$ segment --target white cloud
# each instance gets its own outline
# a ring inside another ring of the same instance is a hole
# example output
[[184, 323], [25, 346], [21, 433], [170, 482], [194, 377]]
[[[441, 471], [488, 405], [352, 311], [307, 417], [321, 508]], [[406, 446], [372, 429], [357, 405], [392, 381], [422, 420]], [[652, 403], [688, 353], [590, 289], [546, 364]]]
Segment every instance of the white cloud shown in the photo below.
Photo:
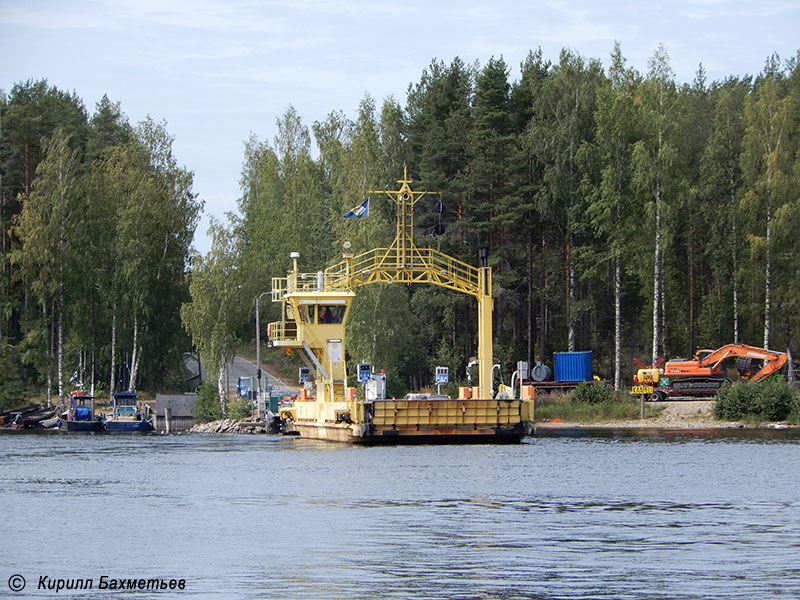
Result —
[[800, 5], [795, 1], [772, 0], [754, 0], [747, 2], [736, 0], [682, 0], [677, 2], [675, 10], [678, 15], [686, 18], [703, 20], [708, 19], [720, 19], [728, 17], [738, 17], [771, 18], [792, 13], [796, 15], [800, 12]]
[[64, 4], [48, 9], [31, 7], [32, 3], [8, 2], [0, 7], [0, 26], [51, 29], [90, 29], [111, 28], [115, 26], [114, 19], [87, 6], [75, 7]]

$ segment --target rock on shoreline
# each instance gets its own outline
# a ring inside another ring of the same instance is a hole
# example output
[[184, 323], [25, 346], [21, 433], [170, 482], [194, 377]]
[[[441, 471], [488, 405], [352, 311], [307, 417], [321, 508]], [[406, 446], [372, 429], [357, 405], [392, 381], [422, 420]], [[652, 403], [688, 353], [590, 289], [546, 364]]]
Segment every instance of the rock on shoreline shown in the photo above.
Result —
[[240, 420], [226, 419], [198, 424], [189, 429], [187, 433], [226, 433], [249, 434], [261, 434], [270, 433], [267, 421], [251, 418], [247, 418]]

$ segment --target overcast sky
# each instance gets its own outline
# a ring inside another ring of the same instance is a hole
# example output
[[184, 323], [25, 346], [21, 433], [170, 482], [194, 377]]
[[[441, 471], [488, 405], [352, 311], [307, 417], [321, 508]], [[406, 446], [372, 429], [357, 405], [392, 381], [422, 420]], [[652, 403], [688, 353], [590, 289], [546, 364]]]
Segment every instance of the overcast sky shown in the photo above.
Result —
[[[16, 82], [44, 78], [61, 89], [77, 92], [91, 113], [104, 93], [120, 105], [133, 124], [147, 116], [166, 121], [178, 162], [194, 172], [194, 189], [205, 203], [205, 212], [219, 217], [236, 210], [243, 145], [251, 132], [271, 143], [276, 132], [275, 120], [292, 104], [308, 126], [336, 109], [354, 117], [360, 99], [368, 92], [379, 104], [390, 95], [404, 105], [406, 91], [435, 57], [449, 63], [456, 55], [468, 63], [502, 56], [510, 66], [513, 80], [529, 50], [541, 47], [546, 58], [555, 61], [564, 46], [607, 64], [614, 40], [619, 40], [628, 63], [643, 72], [658, 43], [666, 44], [678, 82], [691, 81], [701, 61], [711, 81], [729, 76], [759, 73], [773, 51], [786, 60], [800, 50], [800, 0], [560, 1], [487, 1], [289, 0], [281, 1], [97, 0], [91, 1], [0, 0], [0, 88], [8, 93]], [[205, 216], [196, 235], [197, 250], [208, 251]]]

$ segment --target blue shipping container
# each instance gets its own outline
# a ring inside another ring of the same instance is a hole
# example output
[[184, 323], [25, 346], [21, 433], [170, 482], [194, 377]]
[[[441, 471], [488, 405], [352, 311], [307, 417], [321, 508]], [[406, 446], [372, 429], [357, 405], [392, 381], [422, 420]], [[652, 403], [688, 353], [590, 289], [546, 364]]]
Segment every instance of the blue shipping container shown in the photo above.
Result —
[[554, 353], [554, 380], [561, 383], [566, 382], [580, 382], [591, 381], [593, 377], [592, 368], [592, 351], [585, 352], [566, 352]]

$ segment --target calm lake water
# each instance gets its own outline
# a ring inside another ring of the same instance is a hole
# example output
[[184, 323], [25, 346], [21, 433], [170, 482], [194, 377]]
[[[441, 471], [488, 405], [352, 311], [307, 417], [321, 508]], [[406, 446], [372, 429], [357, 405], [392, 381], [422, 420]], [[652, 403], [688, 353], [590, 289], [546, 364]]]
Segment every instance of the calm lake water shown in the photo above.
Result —
[[[0, 597], [351, 599], [546, 599], [591, 598], [667, 599], [800, 597], [800, 439], [795, 431], [760, 434], [720, 432], [707, 435], [574, 435], [530, 438], [520, 445], [359, 447], [270, 436], [202, 435], [159, 436], [76, 435], [57, 433], [0, 435], [0, 502], [5, 517], [0, 540]], [[99, 590], [102, 576], [112, 579], [185, 579], [185, 589], [163, 592]], [[92, 591], [37, 590], [42, 576], [52, 580], [93, 579]], [[16, 595], [8, 589], [11, 575], [23, 575], [27, 587]]]

